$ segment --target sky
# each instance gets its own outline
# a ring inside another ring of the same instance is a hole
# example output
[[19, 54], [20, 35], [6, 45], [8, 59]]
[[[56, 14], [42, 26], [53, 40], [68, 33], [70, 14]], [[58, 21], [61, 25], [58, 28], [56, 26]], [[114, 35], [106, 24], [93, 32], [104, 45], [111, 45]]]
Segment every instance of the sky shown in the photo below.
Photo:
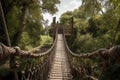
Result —
[[60, 0], [61, 2], [61, 3], [57, 5], [59, 11], [55, 14], [53, 15], [48, 14], [50, 13], [43, 14], [44, 19], [47, 20], [48, 18], [49, 22], [48, 24], [50, 24], [52, 22], [52, 18], [55, 16], [57, 21], [59, 21], [59, 19], [62, 13], [66, 12], [67, 11], [73, 11], [73, 10], [78, 8], [81, 4], [81, 0]]

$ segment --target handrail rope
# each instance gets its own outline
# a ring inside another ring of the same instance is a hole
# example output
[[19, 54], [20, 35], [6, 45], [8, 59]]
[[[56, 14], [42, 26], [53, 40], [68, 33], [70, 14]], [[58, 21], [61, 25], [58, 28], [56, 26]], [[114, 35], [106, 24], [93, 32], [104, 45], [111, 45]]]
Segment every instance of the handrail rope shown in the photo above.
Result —
[[[71, 69], [75, 70], [74, 69], [78, 72], [79, 75], [79, 73], [82, 74], [79, 70], [80, 67], [76, 66], [75, 68], [74, 63], [71, 63], [74, 61], [70, 58], [74, 57], [79, 58], [84, 58], [82, 59], [87, 58], [91, 59], [92, 58], [93, 59], [98, 56], [103, 59], [103, 62], [106, 62], [111, 58], [115, 60], [120, 60], [120, 45], [117, 45], [109, 49], [101, 48], [95, 51], [90, 53], [86, 53], [78, 54], [72, 52], [69, 48], [67, 44], [67, 43], [64, 32], [65, 32], [63, 28], [63, 35], [64, 41], [66, 48], [66, 49], [68, 53], [68, 57], [71, 68]], [[87, 75], [85, 72], [85, 76], [88, 78], [89, 78], [93, 80], [97, 80], [101, 77], [102, 73], [105, 69], [103, 68], [106, 68], [106, 64], [103, 64], [102, 69], [101, 67], [100, 75], [99, 73], [98, 78], [92, 75]]]
[[[92, 58], [97, 56], [101, 56], [104, 60], [105, 58], [111, 57], [111, 58], [114, 58], [114, 59], [120, 59], [120, 45], [117, 45], [109, 49], [101, 48], [97, 50], [90, 53], [82, 53], [82, 54], [77, 54], [73, 52], [69, 48], [66, 41], [65, 35], [63, 30], [64, 43], [65, 42], [65, 45], [70, 54], [75, 57], [80, 57], [80, 58]], [[64, 29], [63, 29], [64, 30]], [[117, 57], [117, 58], [116, 58]]]
[[[56, 33], [54, 42], [50, 49], [45, 52], [43, 52], [38, 54], [34, 53], [36, 54], [26, 51], [20, 50], [20, 48], [18, 47], [8, 47], [6, 46], [2, 43], [0, 43], [0, 63], [1, 61], [3, 65], [7, 59], [8, 61], [7, 57], [8, 58], [11, 56], [15, 57], [18, 56], [21, 58], [28, 58], [26, 59], [33, 58], [41, 59], [39, 58], [44, 59], [40, 57], [46, 56], [46, 57], [43, 61], [42, 59], [42, 64], [40, 61], [40, 66], [37, 70], [36, 65], [38, 64], [31, 64], [34, 62], [30, 62], [30, 66], [29, 64], [25, 65], [21, 72], [21, 77], [22, 80], [27, 79], [39, 79], [43, 80], [44, 79], [46, 80], [48, 76], [48, 72], [50, 67], [51, 62], [51, 58], [54, 54], [54, 48], [55, 50], [58, 34], [58, 28], [56, 28]], [[17, 63], [12, 63], [14, 69], [18, 68], [16, 66]], [[17, 71], [16, 74], [18, 76], [15, 76], [16, 80], [18, 80], [18, 78], [20, 75], [17, 74]], [[37, 78], [37, 73], [35, 72], [38, 72], [39, 70], [40, 76], [39, 74]]]
[[21, 50], [19, 47], [8, 47], [4, 45], [4, 44], [0, 42], [0, 58], [1, 60], [7, 58], [11, 55], [17, 56], [28, 57], [41, 57], [50, 53], [51, 50], [52, 52], [52, 50], [55, 46], [57, 38], [58, 30], [57, 28], [56, 32], [56, 36], [53, 44], [50, 49], [45, 52], [39, 53], [40, 54], [35, 54], [31, 52]]
[[[95, 51], [90, 53], [86, 53], [78, 54], [72, 52], [69, 48], [67, 44], [64, 32], [64, 28], [63, 30], [63, 35], [64, 41], [68, 55], [69, 62], [71, 67], [71, 69], [73, 69], [77, 70], [78, 72], [80, 71], [76, 69], [80, 68], [79, 67], [75, 67], [72, 63], [72, 57], [83, 58], [90, 58], [91, 59], [92, 58], [93, 59], [98, 56], [104, 60], [102, 61], [108, 61], [110, 57], [111, 58], [115, 60], [120, 60], [120, 45], [117, 45], [109, 49], [101, 48]], [[98, 80], [100, 77], [101, 75], [100, 73], [98, 78], [94, 77], [96, 76], [90, 75], [85, 74], [86, 77], [91, 79], [94, 80]], [[104, 66], [100, 69], [103, 69], [105, 68], [105, 64], [102, 65]], [[102, 73], [103, 71], [103, 70], [100, 72]]]

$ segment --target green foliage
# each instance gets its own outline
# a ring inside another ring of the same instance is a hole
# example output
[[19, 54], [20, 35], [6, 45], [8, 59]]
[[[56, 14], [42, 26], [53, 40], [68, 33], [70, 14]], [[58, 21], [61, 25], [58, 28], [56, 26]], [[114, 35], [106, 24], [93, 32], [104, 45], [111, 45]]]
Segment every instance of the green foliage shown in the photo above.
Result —
[[8, 68], [1, 66], [0, 67], [0, 76], [4, 76], [5, 78], [5, 76], [10, 74], [11, 70]]
[[59, 4], [60, 2], [60, 0], [41, 0], [42, 2], [42, 8], [43, 12], [48, 12], [52, 14], [56, 13], [58, 10], [56, 6], [56, 4]]
[[0, 79], [3, 80], [14, 80], [14, 75], [11, 69], [9, 68], [7, 68], [3, 66], [1, 67], [0, 68]]
[[19, 14], [19, 11], [15, 5], [11, 10], [10, 12], [9, 10], [9, 14], [6, 15], [7, 20], [6, 18], [6, 20], [8, 28], [8, 30], [10, 34], [9, 35], [12, 43], [13, 45], [14, 40], [14, 36], [17, 32], [19, 30], [17, 30], [19, 26], [18, 27], [19, 23], [19, 16], [18, 18]]
[[[67, 39], [70, 46], [70, 47], [73, 51], [78, 53], [83, 52], [91, 52], [97, 49], [102, 48], [109, 48], [111, 43], [113, 39], [114, 33], [118, 24], [118, 22], [119, 18], [120, 18], [118, 14], [119, 12], [118, 7], [119, 7], [118, 2], [119, 4], [119, 1], [104, 1], [100, 0], [101, 1], [95, 0], [90, 0], [92, 1], [87, 0], [83, 0], [83, 2], [81, 6], [73, 11], [68, 11], [62, 14], [61, 19], [60, 17], [61, 24], [64, 24], [64, 26], [69, 26], [71, 25], [70, 21], [70, 17], [73, 16], [74, 18], [74, 26], [73, 35], [72, 33], [71, 38]], [[115, 44], [119, 43], [119, 29], [118, 27], [118, 32], [116, 38], [114, 39], [118, 42], [115, 42]], [[102, 7], [106, 9], [103, 11]], [[113, 4], [114, 5], [109, 5], [109, 4]], [[115, 8], [115, 9], [113, 8], [114, 6]]]
[[32, 48], [32, 45], [30, 43], [31, 40], [27, 32], [23, 32], [22, 37], [21, 41], [20, 39], [20, 44], [19, 45], [22, 49], [26, 49], [27, 50]]
[[102, 77], [101, 80], [119, 80], [120, 78], [120, 64], [117, 64], [120, 62], [116, 61], [113, 60], [109, 65], [109, 66]]
[[88, 51], [90, 50], [88, 49], [84, 48], [86, 47], [89, 47], [89, 45], [92, 46], [90, 44], [86, 46], [86, 44], [88, 44], [91, 40], [91, 36], [88, 34], [84, 35], [86, 36], [83, 35], [83, 36], [79, 34], [78, 36], [77, 34], [77, 37], [74, 41], [72, 47], [72, 49], [76, 52], [83, 52], [84, 50], [85, 49]]
[[[66, 28], [66, 25], [69, 26], [71, 25], [70, 21], [70, 17], [73, 16], [74, 18], [74, 27], [73, 32], [71, 36], [67, 37], [67, 41], [69, 46], [72, 51], [78, 54], [84, 54], [95, 51], [96, 50], [102, 48], [109, 48], [111, 47], [111, 43], [113, 43], [113, 45], [112, 46], [120, 44], [120, 25], [119, 21], [120, 17], [120, 1], [118, 0], [82, 0], [82, 5], [77, 9], [71, 12], [68, 11], [62, 14], [61, 19], [60, 17], [61, 24], [65, 26]], [[84, 68], [90, 66], [94, 67], [94, 72], [92, 75], [96, 77], [99, 77], [99, 73], [100, 75], [102, 65], [100, 64], [102, 60], [98, 57], [93, 58], [95, 59], [89, 59], [73, 58], [73, 61], [76, 66], [81, 66], [79, 67]], [[99, 80], [118, 80], [120, 79], [119, 75], [120, 70], [120, 66], [118, 61], [111, 60], [110, 62], [109, 60], [109, 66], [107, 66], [107, 70], [102, 73], [102, 78]], [[87, 80], [87, 79], [84, 74], [83, 76], [80, 76], [84, 79], [82, 80]]]
[[67, 12], [62, 14], [60, 20], [60, 22], [61, 24], [67, 26], [65, 28], [69, 26], [70, 26], [70, 20], [72, 16], [72, 12], [71, 11], [67, 11]]
[[[22, 1], [16, 0], [1, 0], [2, 4], [5, 15], [6, 20], [9, 33], [11, 42], [12, 44], [12, 46], [16, 46], [16, 45], [21, 47], [22, 49], [26, 49], [34, 47], [40, 45], [41, 38], [40, 35], [42, 34], [43, 30], [43, 18], [42, 13], [47, 12], [48, 12], [52, 14], [56, 13], [58, 10], [56, 6], [56, 4], [59, 4], [60, 2], [60, 0], [20, 0]], [[0, 18], [0, 35], [3, 35], [1, 36], [0, 37], [0, 41], [5, 43], [3, 44], [7, 44], [6, 43], [4, 35], [3, 26]]]
[[49, 36], [48, 35], [44, 36], [46, 35], [41, 35], [41, 40], [42, 38], [41, 43], [41, 45], [45, 46], [43, 45], [47, 44], [52, 44], [53, 43], [53, 39]]
[[86, 32], [92, 34], [93, 37], [96, 37], [97, 35], [97, 33], [99, 29], [92, 18], [91, 17], [88, 21], [89, 24]]

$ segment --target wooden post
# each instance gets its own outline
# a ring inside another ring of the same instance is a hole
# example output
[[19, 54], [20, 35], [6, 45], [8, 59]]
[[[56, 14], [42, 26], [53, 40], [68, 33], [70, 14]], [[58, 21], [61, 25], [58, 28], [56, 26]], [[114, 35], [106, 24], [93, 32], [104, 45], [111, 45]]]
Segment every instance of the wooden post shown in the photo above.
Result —
[[52, 28], [53, 32], [52, 30], [53, 36], [53, 40], [55, 40], [56, 27], [56, 17], [53, 17], [53, 21]]
[[17, 64], [15, 60], [15, 56], [13, 55], [11, 55], [10, 58], [10, 67], [13, 71], [14, 75], [14, 79], [17, 80], [18, 80], [18, 75], [16, 70], [17, 66], [16, 67]]
[[53, 17], [53, 27], [55, 27], [56, 21], [56, 17]]
[[9, 36], [6, 23], [3, 10], [1, 2], [1, 0], [0, 1], [0, 10], [1, 18], [4, 29], [6, 39], [8, 47], [9, 46], [10, 48], [11, 45]]
[[[7, 44], [10, 48], [11, 46], [10, 40], [7, 27], [5, 19], [3, 10], [1, 2], [1, 0], [0, 1], [0, 10], [1, 18], [4, 29], [6, 39], [7, 43]], [[16, 62], [15, 64], [15, 56], [12, 56], [11, 54], [10, 59], [10, 67], [13, 68], [14, 76], [15, 76], [15, 80], [18, 80], [18, 77], [17, 72], [15, 66]]]

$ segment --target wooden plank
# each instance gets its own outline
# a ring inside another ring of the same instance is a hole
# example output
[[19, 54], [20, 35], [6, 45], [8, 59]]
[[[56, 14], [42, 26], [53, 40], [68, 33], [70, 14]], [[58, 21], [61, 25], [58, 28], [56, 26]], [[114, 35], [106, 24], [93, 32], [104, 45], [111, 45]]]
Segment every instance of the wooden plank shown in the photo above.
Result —
[[52, 65], [49, 76], [48, 80], [65, 80], [63, 79], [68, 80], [70, 80], [70, 75], [71, 77], [70, 70], [68, 63], [67, 56], [65, 55], [67, 55], [65, 51], [65, 46], [64, 45], [63, 38], [62, 34], [58, 34], [58, 38], [57, 42], [56, 46], [57, 44], [55, 54]]

